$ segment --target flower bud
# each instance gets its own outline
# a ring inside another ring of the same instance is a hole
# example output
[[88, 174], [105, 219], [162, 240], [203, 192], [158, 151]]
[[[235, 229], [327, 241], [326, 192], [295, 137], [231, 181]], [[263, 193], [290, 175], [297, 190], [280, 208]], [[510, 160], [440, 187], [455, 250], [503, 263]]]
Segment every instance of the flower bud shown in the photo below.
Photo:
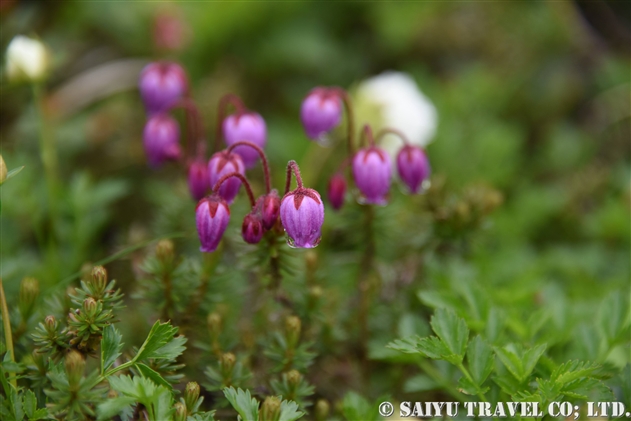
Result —
[[[267, 139], [267, 131], [264, 119], [258, 113], [247, 111], [233, 114], [224, 119], [222, 126], [225, 140], [228, 146], [240, 141], [248, 141], [258, 146], [262, 149], [265, 147]], [[232, 150], [241, 157], [246, 168], [250, 168], [254, 166], [259, 158], [257, 151], [250, 147], [241, 145], [236, 147]]]
[[264, 232], [262, 222], [260, 216], [252, 213], [250, 213], [245, 216], [242, 226], [242, 236], [245, 241], [250, 244], [255, 244], [259, 243], [263, 236]]
[[263, 197], [262, 206], [261, 213], [262, 211], [262, 220], [263, 226], [267, 231], [273, 228], [279, 216], [280, 212], [280, 199], [276, 190], [274, 188], [271, 192]]
[[198, 201], [202, 199], [207, 193], [210, 188], [209, 183], [210, 183], [207, 164], [199, 160], [195, 160], [189, 165], [188, 172], [188, 182], [189, 190], [193, 198]]
[[221, 372], [224, 378], [227, 378], [231, 376], [233, 370], [236, 363], [236, 358], [234, 354], [230, 353], [223, 353], [220, 358], [220, 364]]
[[149, 164], [154, 168], [158, 167], [167, 161], [172, 161], [180, 158], [181, 152], [179, 142], [180, 133], [178, 124], [176, 120], [166, 114], [159, 113], [150, 117], [145, 126], [143, 133], [143, 141]]
[[174, 405], [175, 412], [174, 413], [174, 421], [186, 421], [187, 417], [187, 408], [185, 405], [180, 402], [176, 402]]
[[329, 411], [330, 411], [330, 407], [329, 403], [325, 400], [323, 399], [319, 399], [316, 404], [315, 409], [315, 419], [318, 421], [324, 421], [328, 419]]
[[296, 316], [290, 316], [286, 318], [285, 323], [286, 337], [288, 346], [292, 348], [296, 346], [299, 340], [301, 331], [301, 320]]
[[215, 251], [218, 246], [230, 220], [230, 211], [226, 201], [214, 193], [212, 196], [200, 200], [196, 208], [196, 222], [199, 239], [201, 244], [200, 251], [208, 253]]
[[385, 205], [387, 202], [387, 196], [390, 186], [391, 178], [392, 174], [390, 157], [384, 150], [378, 147], [373, 146], [368, 148], [359, 150], [355, 155], [352, 161], [352, 170], [355, 183], [363, 196], [363, 202], [369, 204]]
[[82, 354], [75, 350], [71, 350], [66, 356], [64, 362], [65, 368], [68, 378], [68, 382], [72, 390], [77, 387], [80, 381], [83, 376], [84, 371], [86, 362]]
[[143, 69], [140, 75], [139, 86], [141, 97], [149, 114], [153, 114], [165, 111], [185, 95], [188, 89], [188, 82], [186, 74], [180, 65], [170, 62], [155, 62], [148, 65]]
[[98, 308], [98, 304], [97, 303], [93, 298], [89, 297], [90, 298], [85, 299], [83, 303], [83, 309], [87, 315], [94, 315]]
[[47, 333], [52, 334], [56, 332], [58, 324], [54, 316], [53, 315], [49, 315], [44, 319], [44, 323]]
[[189, 382], [186, 386], [184, 394], [184, 399], [187, 410], [193, 410], [198, 399], [200, 394], [200, 387], [198, 383], [194, 382]]
[[102, 266], [95, 266], [91, 272], [91, 282], [96, 293], [101, 296], [105, 290], [107, 286], [107, 281], [108, 281], [106, 269]]
[[161, 262], [165, 263], [169, 263], [173, 260], [174, 256], [174, 245], [172, 241], [167, 239], [163, 239], [158, 242], [156, 246], [156, 256]]
[[7, 169], [6, 165], [2, 157], [2, 155], [0, 155], [0, 185], [6, 180], [8, 172]]
[[343, 206], [346, 190], [346, 181], [343, 175], [337, 172], [330, 180], [328, 184], [327, 193], [328, 198], [334, 210], [339, 210]]
[[280, 420], [281, 405], [281, 401], [278, 397], [274, 396], [268, 396], [263, 403], [259, 413], [259, 421], [276, 421]]
[[35, 278], [27, 277], [22, 280], [20, 284], [18, 306], [23, 319], [27, 320], [30, 316], [40, 292], [39, 287], [39, 282]]
[[342, 102], [336, 90], [322, 87], [316, 87], [307, 95], [303, 101], [301, 108], [301, 120], [306, 133], [308, 137], [314, 140], [322, 140], [326, 134], [340, 124], [342, 113]]
[[430, 172], [430, 164], [424, 151], [418, 147], [410, 145], [405, 145], [399, 152], [397, 156], [397, 168], [399, 176], [409, 189], [411, 193], [418, 193], [424, 181], [428, 179]]
[[26, 80], [31, 81], [37, 81], [42, 79], [47, 73], [49, 61], [49, 55], [43, 43], [38, 40], [29, 38], [25, 36], [19, 35], [12, 39], [7, 49], [6, 56], [6, 72], [9, 80], [14, 81]]
[[300, 383], [302, 378], [302, 375], [297, 370], [294, 369], [285, 374], [288, 383], [294, 390]]
[[314, 248], [319, 244], [321, 237], [321, 230], [324, 220], [324, 208], [320, 196], [316, 190], [300, 187], [295, 190], [289, 192], [282, 198], [280, 209], [280, 218], [287, 235], [287, 242], [290, 247], [301, 248]]
[[[218, 181], [225, 175], [235, 172], [239, 173], [245, 176], [245, 167], [243, 161], [239, 155], [235, 153], [230, 153], [225, 151], [221, 151], [214, 154], [211, 158], [208, 164], [208, 171], [210, 183], [210, 188], [213, 189]], [[236, 177], [232, 177], [223, 182], [217, 193], [226, 201], [228, 205], [232, 204], [238, 192], [241, 185], [241, 180]]]

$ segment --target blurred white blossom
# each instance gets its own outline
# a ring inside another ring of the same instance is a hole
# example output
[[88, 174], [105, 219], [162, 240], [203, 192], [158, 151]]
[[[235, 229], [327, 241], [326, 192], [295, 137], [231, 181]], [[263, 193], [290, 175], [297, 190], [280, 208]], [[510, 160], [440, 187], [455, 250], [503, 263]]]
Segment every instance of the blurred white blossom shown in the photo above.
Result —
[[26, 79], [32, 81], [38, 80], [43, 78], [47, 71], [49, 58], [46, 48], [39, 40], [29, 38], [25, 36], [19, 35], [12, 39], [7, 49], [6, 56], [6, 70], [9, 80], [16, 81]]
[[[412, 144], [424, 147], [432, 140], [436, 130], [438, 118], [436, 108], [432, 103], [420, 90], [413, 78], [406, 73], [389, 71], [361, 82], [356, 92], [356, 99], [358, 118], [358, 122], [362, 125], [367, 123], [371, 125], [375, 134], [382, 128], [387, 127], [398, 129], [404, 133]], [[380, 145], [394, 157], [403, 144], [395, 135], [386, 135]]]

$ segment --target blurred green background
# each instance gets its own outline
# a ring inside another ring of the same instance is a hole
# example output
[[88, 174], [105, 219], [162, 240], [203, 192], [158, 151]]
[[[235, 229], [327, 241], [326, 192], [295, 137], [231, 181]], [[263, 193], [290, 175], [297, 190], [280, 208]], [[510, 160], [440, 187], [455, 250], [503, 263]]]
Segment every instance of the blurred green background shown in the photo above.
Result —
[[[629, 300], [630, 274], [630, 71], [628, 35], [630, 3], [600, 3], [600, 10], [571, 2], [170, 2], [2, 2], [2, 48], [17, 34], [37, 35], [52, 51], [52, 72], [46, 84], [45, 108], [58, 151], [62, 188], [57, 226], [50, 227], [47, 196], [39, 152], [37, 114], [30, 87], [2, 82], [1, 122], [2, 154], [9, 169], [24, 165], [24, 171], [2, 187], [1, 275], [10, 296], [16, 296], [20, 278], [35, 275], [47, 289], [80, 270], [85, 262], [95, 262], [118, 251], [172, 233], [185, 233], [176, 240], [179, 250], [199, 260], [193, 221], [194, 204], [188, 197], [184, 173], [174, 165], [155, 172], [146, 165], [141, 138], [145, 115], [135, 84], [142, 64], [153, 59], [177, 59], [190, 74], [192, 94], [202, 111], [209, 139], [213, 138], [217, 100], [232, 91], [266, 119], [269, 132], [268, 151], [276, 189], [282, 187], [286, 161], [296, 159], [319, 192], [325, 192], [327, 175], [342, 158], [333, 156], [323, 175], [310, 171], [319, 151], [304, 135], [299, 118], [300, 103], [312, 86], [337, 85], [353, 90], [362, 80], [388, 70], [407, 71], [438, 110], [438, 131], [427, 149], [433, 169], [432, 188], [424, 197], [406, 197], [393, 185], [392, 205], [377, 211], [381, 224], [377, 252], [383, 289], [370, 321], [378, 339], [374, 356], [379, 359], [395, 325], [401, 335], [424, 324], [407, 313], [420, 305], [412, 293], [403, 304], [395, 294], [410, 283], [430, 290], [435, 286], [478, 279], [510, 313], [511, 303], [522, 299], [535, 304], [548, 303], [552, 319], [565, 310], [559, 332], [594, 317], [607, 293]], [[335, 299], [353, 288], [357, 244], [346, 232], [357, 212], [351, 206], [337, 215], [327, 208], [323, 243], [318, 249], [322, 282]], [[229, 260], [206, 308], [239, 300], [225, 297], [225, 288], [246, 288], [244, 262]], [[155, 36], [156, 17], [166, 14], [179, 19], [183, 33], [175, 49], [158, 48]], [[133, 291], [132, 278], [143, 255], [141, 249], [107, 266], [126, 292]], [[96, 81], [77, 83], [86, 71], [117, 63], [120, 74], [103, 86]], [[298, 275], [287, 279], [289, 294], [299, 298], [304, 275], [301, 250], [294, 255]], [[238, 233], [240, 218], [234, 216], [225, 246], [237, 255], [243, 252]], [[331, 338], [339, 327], [352, 322], [349, 309], [330, 314]], [[452, 297], [426, 295], [422, 300], [429, 307], [463, 299], [455, 291]], [[263, 189], [257, 168], [252, 177], [256, 192]], [[240, 198], [233, 215], [244, 215], [246, 203]], [[516, 318], [531, 324], [529, 310]], [[621, 367], [628, 356], [614, 356]]]

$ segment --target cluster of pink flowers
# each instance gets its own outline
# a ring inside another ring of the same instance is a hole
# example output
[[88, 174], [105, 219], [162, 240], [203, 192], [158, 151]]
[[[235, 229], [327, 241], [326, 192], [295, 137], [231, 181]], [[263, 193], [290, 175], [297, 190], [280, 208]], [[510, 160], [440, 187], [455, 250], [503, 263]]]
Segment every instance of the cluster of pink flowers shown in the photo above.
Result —
[[[370, 126], [364, 126], [363, 137], [367, 145], [355, 152], [353, 150], [352, 133], [353, 127], [349, 128], [349, 159], [352, 166], [353, 181], [361, 194], [360, 201], [366, 204], [386, 205], [392, 177], [392, 163], [389, 154], [383, 149], [376, 145]], [[316, 87], [304, 99], [301, 109], [301, 119], [307, 136], [314, 141], [321, 142], [327, 138], [328, 133], [340, 124], [344, 106], [346, 103], [347, 113], [351, 114], [350, 100], [345, 91], [339, 88]], [[430, 165], [424, 150], [419, 147], [410, 144], [402, 133], [395, 129], [384, 129], [377, 137], [390, 133], [398, 135], [403, 141], [404, 145], [397, 154], [396, 165], [400, 179], [412, 194], [421, 192], [423, 183], [430, 176]], [[343, 206], [347, 185], [341, 171], [333, 175], [328, 184], [328, 198], [335, 210], [339, 209]], [[353, 125], [349, 115], [349, 125]]]
[[[252, 208], [242, 222], [242, 236], [245, 241], [252, 244], [260, 242], [266, 231], [286, 232], [288, 244], [293, 247], [310, 248], [318, 245], [324, 220], [324, 207], [319, 193], [303, 186], [298, 165], [293, 161], [288, 162], [285, 194], [281, 200], [276, 190], [271, 188], [270, 173], [264, 150], [267, 140], [267, 129], [264, 119], [256, 112], [247, 109], [239, 97], [229, 94], [222, 98], [219, 105], [218, 126], [214, 154], [206, 161], [200, 114], [189, 95], [188, 79], [184, 70], [175, 62], [150, 63], [141, 73], [139, 87], [148, 117], [143, 134], [144, 143], [149, 165], [156, 168], [168, 161], [180, 161], [187, 167], [189, 188], [193, 198], [197, 200], [196, 221], [202, 252], [212, 252], [216, 250], [227, 227], [230, 217], [230, 207], [243, 184], [248, 195]], [[427, 156], [421, 148], [409, 144], [402, 133], [395, 129], [384, 129], [375, 139], [369, 126], [364, 126], [360, 150], [354, 151], [352, 106], [348, 94], [341, 88], [316, 87], [303, 100], [300, 115], [307, 137], [318, 142], [324, 142], [330, 132], [341, 123], [343, 112], [346, 107], [348, 126], [348, 157], [342, 165], [351, 164], [353, 181], [360, 193], [359, 203], [381, 205], [387, 204], [392, 177], [392, 163], [389, 154], [375, 143], [386, 133], [398, 135], [405, 143], [397, 155], [396, 164], [399, 176], [411, 193], [419, 193], [430, 172]], [[344, 205], [347, 188], [347, 182], [340, 168], [328, 182], [328, 199], [336, 211]], [[246, 170], [255, 166], [260, 158], [265, 178], [265, 193], [256, 199], [246, 177]], [[180, 142], [180, 131], [178, 123], [169, 113], [176, 108], [184, 108], [187, 112], [190, 136], [183, 152]], [[292, 172], [298, 184], [295, 190], [289, 190]], [[227, 147], [219, 151], [222, 138]], [[235, 110], [226, 116], [229, 105]]]
[[[257, 113], [247, 109], [237, 96], [227, 95], [220, 100], [219, 113], [220, 132], [216, 144], [223, 138], [228, 148], [216, 151], [206, 162], [205, 154], [206, 146], [203, 140], [199, 112], [188, 94], [188, 84], [186, 73], [178, 64], [166, 62], [150, 63], [141, 73], [139, 86], [148, 117], [143, 134], [144, 145], [149, 165], [156, 168], [168, 161], [180, 161], [187, 167], [189, 189], [193, 198], [198, 201], [196, 209], [196, 223], [202, 252], [212, 252], [216, 250], [230, 220], [230, 206], [239, 192], [241, 185], [245, 186], [252, 208], [242, 222], [242, 236], [245, 241], [252, 244], [260, 242], [266, 231], [286, 232], [288, 244], [293, 247], [310, 248], [317, 246], [321, 236], [321, 229], [324, 219], [324, 207], [318, 191], [303, 187], [298, 166], [293, 160], [288, 163], [285, 194], [281, 201], [277, 191], [271, 188], [270, 172], [264, 150], [267, 140], [267, 129], [264, 119]], [[183, 153], [180, 144], [180, 132], [178, 122], [169, 113], [177, 107], [186, 108], [188, 117], [193, 121], [189, 130], [193, 133]], [[260, 158], [263, 167], [266, 191], [256, 199], [246, 177], [246, 170], [255, 166]], [[296, 177], [297, 189], [290, 190], [291, 173]], [[235, 111], [229, 115], [224, 115], [231, 104]]]

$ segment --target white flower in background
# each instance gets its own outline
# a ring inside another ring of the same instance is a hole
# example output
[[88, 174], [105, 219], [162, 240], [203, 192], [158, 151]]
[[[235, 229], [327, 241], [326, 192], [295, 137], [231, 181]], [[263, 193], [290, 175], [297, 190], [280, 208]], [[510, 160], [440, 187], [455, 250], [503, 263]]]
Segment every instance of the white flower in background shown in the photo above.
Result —
[[[411, 143], [424, 148], [432, 139], [435, 133], [438, 119], [436, 109], [429, 99], [421, 92], [413, 78], [406, 73], [389, 71], [361, 82], [356, 92], [357, 120], [361, 127], [366, 123], [370, 124], [376, 135], [381, 128], [388, 127], [397, 129], [405, 134]], [[384, 137], [380, 144], [394, 158], [399, 149], [403, 146], [402, 141], [395, 136], [389, 134]]]
[[29, 38], [25, 36], [19, 35], [14, 37], [7, 48], [6, 57], [6, 70], [9, 80], [16, 81], [26, 79], [32, 81], [42, 79], [47, 71], [48, 63], [48, 53], [44, 44], [38, 40]]

